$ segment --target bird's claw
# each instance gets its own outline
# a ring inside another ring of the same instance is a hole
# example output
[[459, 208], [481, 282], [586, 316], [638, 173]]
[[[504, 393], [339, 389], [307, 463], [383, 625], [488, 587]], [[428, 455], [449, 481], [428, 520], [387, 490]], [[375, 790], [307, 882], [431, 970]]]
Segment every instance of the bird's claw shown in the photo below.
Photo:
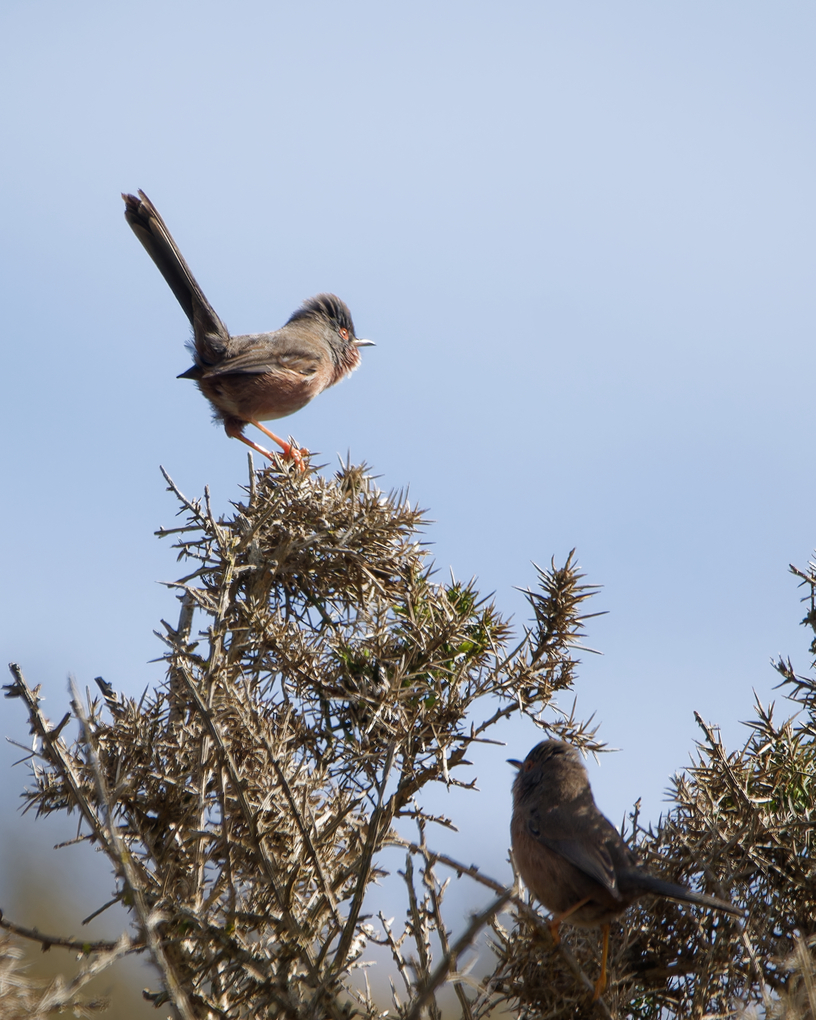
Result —
[[305, 448], [299, 448], [291, 443], [283, 444], [281, 458], [285, 462], [293, 462], [296, 468], [300, 473], [305, 472], [310, 452]]

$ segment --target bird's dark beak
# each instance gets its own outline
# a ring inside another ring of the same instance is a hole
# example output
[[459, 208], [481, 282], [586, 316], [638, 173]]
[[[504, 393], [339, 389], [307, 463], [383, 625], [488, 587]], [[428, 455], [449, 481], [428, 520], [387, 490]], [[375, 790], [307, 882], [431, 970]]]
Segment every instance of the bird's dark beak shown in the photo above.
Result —
[[361, 339], [355, 337], [353, 342], [356, 347], [369, 346], [376, 346], [375, 342], [368, 339]]
[[522, 762], [514, 759], [507, 759], [507, 762], [512, 765], [517, 769], [521, 769], [523, 764]]

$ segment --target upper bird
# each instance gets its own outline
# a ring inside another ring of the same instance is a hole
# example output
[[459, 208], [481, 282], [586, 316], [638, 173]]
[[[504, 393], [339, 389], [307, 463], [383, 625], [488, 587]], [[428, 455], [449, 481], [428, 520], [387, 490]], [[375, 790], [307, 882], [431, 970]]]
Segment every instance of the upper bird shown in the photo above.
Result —
[[305, 301], [283, 327], [273, 332], [232, 336], [207, 300], [157, 210], [142, 190], [137, 195], [123, 194], [126, 220], [164, 277], [194, 328], [191, 349], [195, 364], [178, 377], [193, 379], [213, 406], [215, 417], [223, 421], [226, 432], [272, 460], [272, 454], [243, 435], [244, 426], [253, 424], [282, 448], [285, 459], [293, 459], [302, 470], [302, 452], [264, 427], [260, 422], [287, 416], [304, 407], [312, 398], [354, 370], [360, 362], [359, 348], [374, 342], [356, 337], [350, 310], [338, 296], [324, 293]]
[[609, 921], [627, 909], [636, 899], [651, 893], [740, 915], [744, 912], [728, 902], [655, 877], [640, 868], [636, 857], [616, 829], [596, 807], [586, 769], [576, 748], [560, 740], [545, 740], [534, 747], [523, 762], [510, 760], [519, 770], [513, 785], [513, 810], [511, 836], [515, 864], [527, 888], [554, 916], [551, 925], [556, 942], [561, 921], [584, 927], [604, 926], [604, 942], [601, 975], [596, 986], [596, 999], [605, 986]]

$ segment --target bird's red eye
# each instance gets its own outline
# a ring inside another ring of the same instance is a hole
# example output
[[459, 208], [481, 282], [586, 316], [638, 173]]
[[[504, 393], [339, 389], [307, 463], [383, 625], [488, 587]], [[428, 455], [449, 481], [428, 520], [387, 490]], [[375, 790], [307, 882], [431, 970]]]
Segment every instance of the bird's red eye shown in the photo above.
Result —
[[523, 763], [523, 768], [525, 772], [531, 771], [533, 769], [534, 765], [533, 761], [528, 760]]
[[347, 340], [349, 339], [349, 330], [344, 327], [340, 327], [338, 331], [342, 339]]

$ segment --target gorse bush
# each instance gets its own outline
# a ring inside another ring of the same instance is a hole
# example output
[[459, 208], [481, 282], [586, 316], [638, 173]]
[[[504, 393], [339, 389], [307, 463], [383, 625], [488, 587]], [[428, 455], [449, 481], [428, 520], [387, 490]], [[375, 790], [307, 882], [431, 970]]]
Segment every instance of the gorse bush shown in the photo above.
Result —
[[[73, 696], [71, 711], [81, 728], [74, 744], [48, 723], [18, 666], [7, 694], [25, 699], [36, 740], [29, 804], [39, 813], [81, 812], [83, 838], [106, 853], [116, 880], [117, 899], [131, 914], [134, 929], [116, 944], [83, 945], [84, 969], [56, 1005], [78, 1007], [84, 977], [127, 952], [148, 952], [162, 979], [151, 1000], [183, 1018], [440, 1016], [437, 991], [452, 980], [462, 1017], [477, 1018], [502, 1008], [526, 1017], [585, 1016], [727, 1016], [753, 1002], [770, 1011], [802, 999], [816, 911], [812, 850], [813, 683], [779, 665], [803, 719], [777, 727], [764, 709], [744, 750], [729, 756], [708, 728], [697, 767], [675, 781], [677, 806], [658, 829], [643, 829], [633, 814], [633, 842], [651, 870], [705, 886], [751, 911], [746, 924], [671, 903], [646, 901], [623, 917], [612, 940], [610, 991], [593, 1007], [589, 1002], [599, 949], [596, 933], [565, 930], [558, 948], [537, 914], [503, 884], [432, 849], [435, 818], [423, 800], [430, 783], [467, 787], [476, 811], [479, 793], [461, 777], [473, 744], [491, 740], [495, 725], [517, 712], [588, 752], [603, 749], [593, 728], [557, 710], [555, 696], [573, 688], [591, 593], [573, 560], [538, 571], [537, 590], [527, 592], [532, 621], [519, 635], [472, 583], [438, 581], [420, 539], [424, 516], [402, 494], [383, 494], [362, 467], [348, 465], [333, 478], [274, 469], [252, 474], [244, 499], [227, 519], [215, 519], [208, 500], [189, 501], [172, 485], [183, 521], [160, 535], [173, 539], [183, 568], [179, 624], [163, 623], [167, 681], [138, 700], [123, 698], [100, 678], [101, 698]], [[383, 870], [383, 851], [403, 849], [404, 910], [399, 921], [371, 916], [367, 898]], [[465, 922], [445, 915], [444, 874], [452, 871], [495, 895], [478, 915]], [[374, 943], [388, 948], [393, 964], [391, 1002], [379, 1002], [359, 975]], [[479, 980], [458, 969], [460, 957], [485, 931], [489, 932], [486, 972]], [[32, 986], [27, 1016], [46, 1015]]]

